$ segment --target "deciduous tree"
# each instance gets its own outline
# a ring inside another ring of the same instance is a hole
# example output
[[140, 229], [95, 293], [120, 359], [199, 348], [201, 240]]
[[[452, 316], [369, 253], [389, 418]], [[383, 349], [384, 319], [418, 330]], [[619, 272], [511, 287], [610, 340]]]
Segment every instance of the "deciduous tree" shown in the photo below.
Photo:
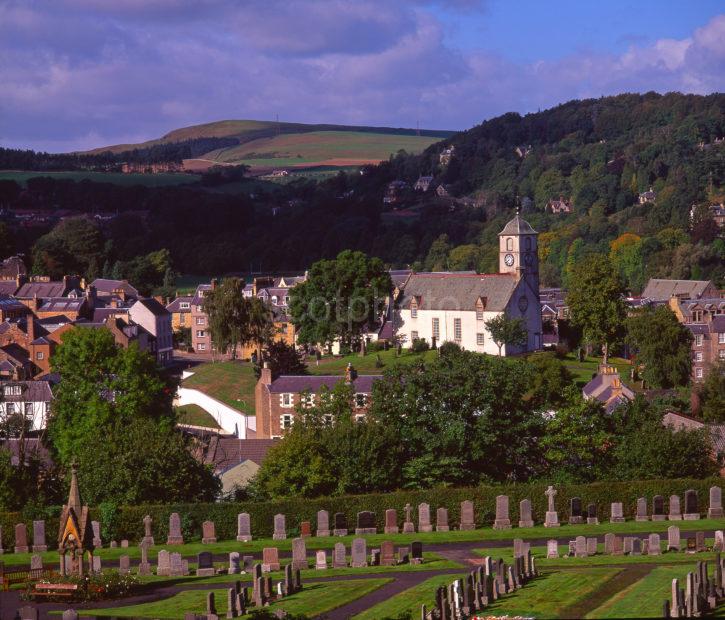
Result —
[[484, 322], [484, 324], [491, 335], [498, 348], [499, 355], [500, 357], [503, 345], [522, 346], [526, 344], [528, 336], [524, 321], [520, 318], [511, 318], [504, 314], [501, 314]]

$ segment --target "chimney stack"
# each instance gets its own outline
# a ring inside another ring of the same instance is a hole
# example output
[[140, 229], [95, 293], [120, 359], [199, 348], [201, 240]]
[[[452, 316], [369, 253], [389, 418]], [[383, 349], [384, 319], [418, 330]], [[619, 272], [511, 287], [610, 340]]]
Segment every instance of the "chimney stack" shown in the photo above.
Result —
[[272, 381], [271, 369], [268, 362], [264, 362], [261, 372], [259, 382], [265, 385], [270, 385]]

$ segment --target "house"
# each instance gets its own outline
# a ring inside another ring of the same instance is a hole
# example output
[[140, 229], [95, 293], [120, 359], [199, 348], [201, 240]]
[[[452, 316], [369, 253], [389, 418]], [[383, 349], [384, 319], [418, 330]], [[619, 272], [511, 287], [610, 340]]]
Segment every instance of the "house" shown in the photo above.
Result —
[[451, 146], [444, 149], [439, 155], [439, 164], [442, 166], [447, 166], [455, 154], [455, 146]]
[[648, 191], [643, 192], [639, 194], [638, 198], [639, 204], [643, 204], [650, 203], [654, 204], [656, 201], [656, 194], [653, 190], [651, 186]]
[[441, 184], [436, 189], [436, 195], [441, 198], [450, 198], [451, 196], [449, 189], [451, 187]]
[[691, 350], [692, 354], [692, 379], [697, 382], [704, 381], [711, 367], [719, 362], [725, 363], [725, 299], [719, 298], [710, 299], [704, 298], [693, 300], [681, 300], [674, 297], [669, 300], [669, 305], [679, 320], [692, 334]]
[[523, 346], [504, 345], [501, 351], [503, 356], [537, 350], [542, 347], [542, 333], [538, 270], [537, 233], [517, 214], [499, 234], [500, 245], [499, 274], [456, 273], [413, 273], [407, 280], [400, 293], [393, 319], [396, 338], [409, 344], [418, 339], [425, 339], [429, 344], [451, 341], [468, 350], [497, 355], [499, 350], [485, 326], [486, 321], [503, 314], [509, 317], [523, 319], [529, 338]]
[[173, 334], [171, 322], [171, 315], [161, 303], [153, 298], [140, 298], [128, 310], [129, 318], [153, 337], [152, 350], [159, 365], [168, 365], [173, 362]]
[[14, 381], [0, 381], [0, 393], [2, 397], [0, 401], [0, 419], [7, 424], [14, 418], [21, 417], [18, 421], [18, 435], [21, 429], [20, 420], [24, 422], [26, 432], [43, 430], [46, 426], [52, 398], [52, 393], [49, 381]]
[[204, 296], [216, 288], [217, 283], [216, 279], [212, 279], [210, 284], [202, 284], [198, 285], [191, 302], [191, 328], [192, 346], [195, 352], [204, 354], [208, 354], [212, 353], [211, 338], [208, 328], [208, 317], [203, 310]]
[[21, 299], [29, 300], [35, 298], [58, 298], [67, 297], [70, 292], [81, 287], [81, 279], [76, 276], [69, 276], [65, 275], [60, 281], [53, 281], [46, 277], [42, 276], [35, 276], [28, 281], [23, 282], [18, 288], [14, 295], [17, 299]]
[[545, 289], [540, 289], [540, 301], [542, 325], [542, 340], [544, 346], [557, 346], [560, 342], [560, 321], [566, 321], [569, 317], [569, 310], [566, 301], [566, 291], [560, 288], [547, 288]]
[[597, 375], [583, 387], [582, 392], [583, 397], [587, 400], [594, 399], [598, 400], [604, 407], [606, 413], [610, 414], [618, 407], [634, 399], [634, 392], [628, 387], [622, 383], [619, 373], [615, 367], [605, 364], [600, 364]]
[[20, 256], [12, 256], [0, 262], [0, 280], [15, 280], [20, 276], [27, 276], [27, 270], [23, 260]]
[[137, 300], [140, 296], [139, 291], [125, 280], [104, 279], [100, 278], [94, 280], [90, 285], [95, 289], [96, 293], [99, 298], [117, 298], [124, 302], [128, 300]]
[[[670, 426], [674, 431], [687, 430], [698, 430], [704, 428], [707, 430], [713, 450], [711, 456], [714, 461], [719, 462], [720, 458], [725, 455], [725, 424], [715, 424], [705, 423], [701, 420], [679, 412], [667, 412], [663, 417], [663, 426]], [[725, 475], [725, 466], [720, 471], [721, 476]]]
[[721, 203], [719, 204], [709, 205], [709, 211], [712, 218], [715, 222], [718, 227], [722, 229], [725, 228], [725, 204]]
[[718, 290], [711, 281], [687, 280], [673, 280], [652, 278], [648, 282], [642, 294], [642, 298], [645, 298], [655, 302], [668, 302], [673, 297], [681, 299], [691, 299], [695, 300], [703, 297], [712, 298], [720, 297]]
[[417, 191], [426, 192], [430, 189], [433, 182], [433, 176], [421, 176], [417, 180], [414, 185], [414, 190]]
[[383, 199], [383, 204], [399, 204], [402, 200], [404, 191], [408, 188], [408, 184], [404, 181], [400, 180], [394, 180], [387, 185], [385, 191]]
[[22, 317], [29, 313], [28, 308], [23, 304], [17, 300], [7, 295], [0, 294], [0, 322], [14, 320]]
[[530, 145], [519, 145], [515, 147], [514, 151], [518, 157], [522, 159], [526, 158], [530, 154], [532, 150], [532, 146]]
[[170, 303], [166, 307], [167, 311], [171, 314], [172, 320], [172, 330], [176, 332], [183, 328], [191, 328], [191, 307], [193, 299], [193, 296], [187, 295], [189, 296], [178, 296]]
[[548, 202], [547, 207], [553, 214], [558, 214], [565, 213], [567, 214], [572, 212], [573, 208], [571, 199], [568, 200], [560, 196], [558, 200], [553, 199]]
[[348, 365], [345, 376], [329, 375], [283, 375], [272, 380], [271, 369], [265, 363], [255, 389], [256, 427], [256, 438], [272, 438], [281, 437], [286, 429], [292, 426], [297, 415], [296, 407], [313, 406], [324, 390], [332, 390], [339, 382], [344, 381], [352, 386], [354, 391], [354, 415], [356, 419], [365, 415], [369, 406], [374, 382], [381, 379], [383, 375], [358, 375], [352, 366]]
[[270, 448], [277, 443], [277, 439], [240, 439], [236, 437], [215, 435], [210, 438], [202, 457], [202, 463], [211, 466], [215, 474], [220, 477], [222, 484], [222, 492], [223, 496], [229, 496], [246, 487], [251, 479], [256, 475]]

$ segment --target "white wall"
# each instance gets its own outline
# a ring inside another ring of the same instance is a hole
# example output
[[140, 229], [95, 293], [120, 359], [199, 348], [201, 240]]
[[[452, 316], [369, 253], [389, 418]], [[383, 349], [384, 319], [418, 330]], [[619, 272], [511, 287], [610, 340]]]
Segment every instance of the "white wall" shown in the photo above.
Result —
[[248, 439], [248, 430], [256, 431], [256, 418], [251, 415], [247, 415], [198, 390], [183, 387], [179, 387], [175, 401], [175, 406], [183, 406], [189, 404], [195, 404], [209, 412], [223, 430], [228, 433], [233, 433], [238, 430], [240, 439]]
[[[46, 429], [47, 415], [51, 404], [43, 402], [31, 402], [31, 416], [27, 417], [32, 420], [30, 430], [36, 431]], [[7, 412], [7, 404], [13, 404], [16, 414], [19, 410], [22, 414], [26, 412], [26, 403], [22, 402], [15, 402], [11, 403], [5, 402], [0, 402], [0, 419], [4, 420]]]

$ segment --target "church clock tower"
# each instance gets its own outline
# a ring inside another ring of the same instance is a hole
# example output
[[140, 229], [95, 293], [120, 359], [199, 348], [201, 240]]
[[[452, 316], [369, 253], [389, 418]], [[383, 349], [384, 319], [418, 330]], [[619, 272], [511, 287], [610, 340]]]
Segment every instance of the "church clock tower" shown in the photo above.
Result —
[[499, 272], [514, 274], [516, 278], [525, 280], [538, 297], [539, 293], [539, 277], [537, 232], [531, 227], [529, 223], [522, 219], [517, 211], [516, 217], [510, 220], [499, 234]]

